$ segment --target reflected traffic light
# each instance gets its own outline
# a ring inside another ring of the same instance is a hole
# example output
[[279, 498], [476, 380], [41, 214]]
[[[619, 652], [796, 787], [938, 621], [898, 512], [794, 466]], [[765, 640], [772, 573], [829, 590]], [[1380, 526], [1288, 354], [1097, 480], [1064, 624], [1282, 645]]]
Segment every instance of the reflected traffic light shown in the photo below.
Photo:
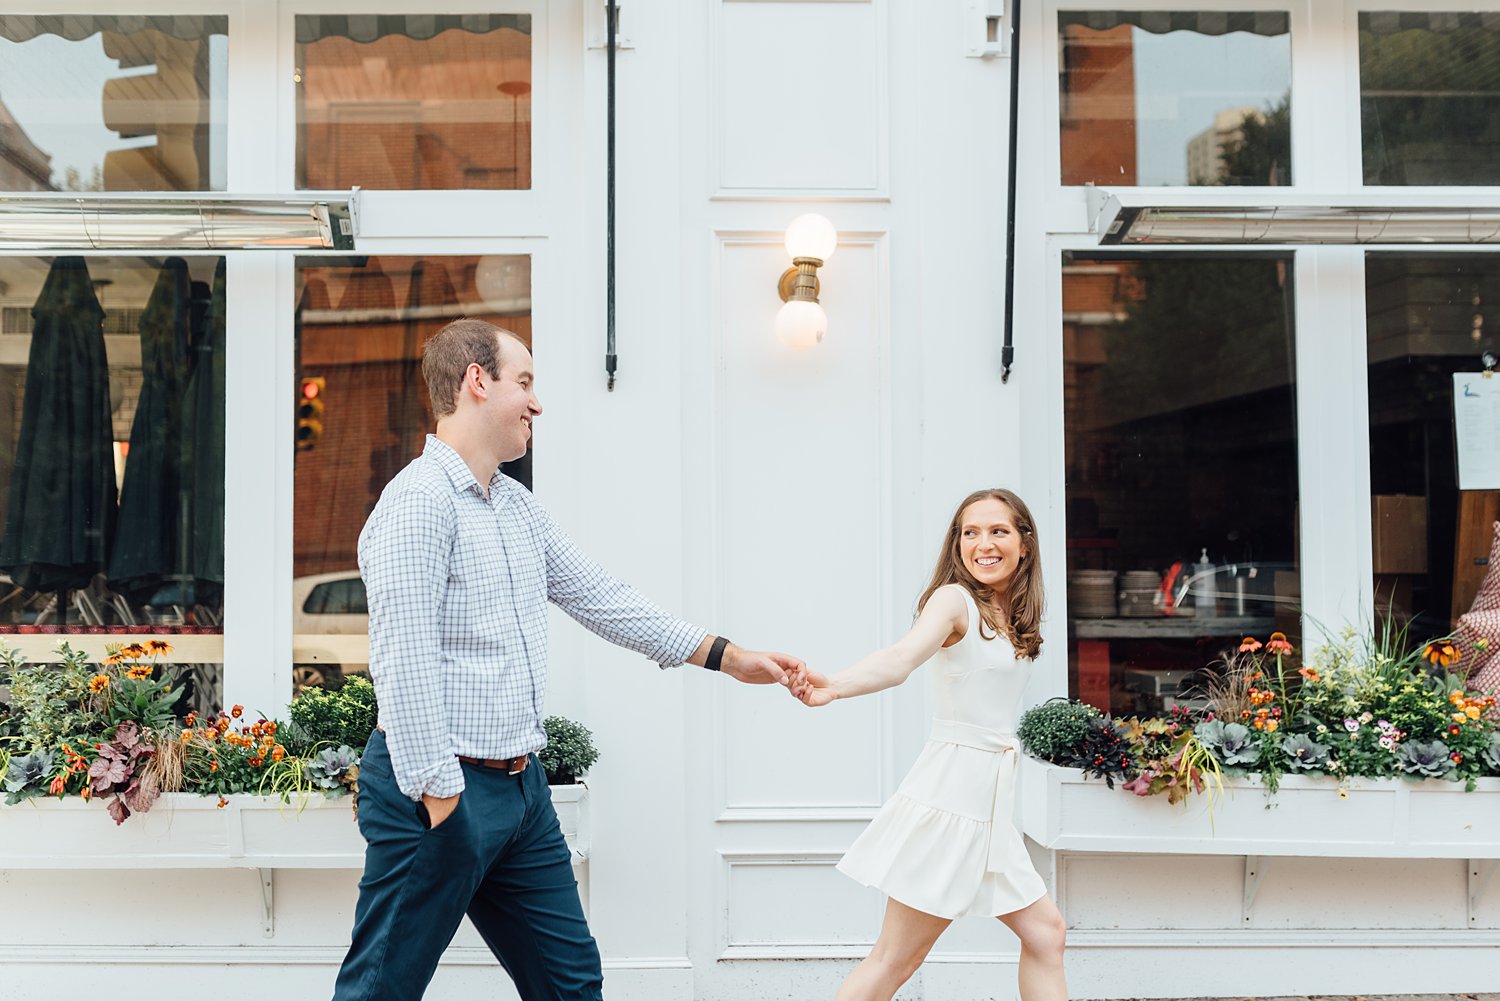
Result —
[[327, 380], [323, 377], [305, 377], [301, 379], [297, 410], [296, 447], [300, 450], [311, 449], [323, 432], [325, 407], [324, 394]]

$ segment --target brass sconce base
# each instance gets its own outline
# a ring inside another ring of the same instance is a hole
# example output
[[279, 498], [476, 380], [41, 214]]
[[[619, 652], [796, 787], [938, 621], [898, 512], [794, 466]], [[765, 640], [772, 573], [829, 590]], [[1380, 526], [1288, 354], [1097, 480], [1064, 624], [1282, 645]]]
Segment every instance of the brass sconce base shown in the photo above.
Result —
[[794, 262], [794, 266], [786, 269], [780, 277], [778, 284], [778, 291], [782, 301], [798, 300], [817, 302], [820, 285], [816, 272], [823, 262], [814, 258], [797, 258]]

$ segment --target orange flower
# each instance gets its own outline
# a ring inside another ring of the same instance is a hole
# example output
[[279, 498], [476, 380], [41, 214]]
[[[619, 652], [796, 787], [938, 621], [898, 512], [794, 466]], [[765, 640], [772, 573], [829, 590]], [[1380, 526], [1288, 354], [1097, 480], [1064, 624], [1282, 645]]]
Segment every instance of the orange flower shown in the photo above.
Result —
[[1465, 712], [1469, 719], [1476, 720], [1480, 718], [1482, 710], [1478, 705], [1471, 704], [1466, 707]]
[[1239, 647], [1239, 652], [1255, 652], [1261, 649], [1263, 645], [1259, 641], [1252, 637], [1245, 637]]
[[157, 639], [152, 639], [146, 644], [150, 654], [155, 655], [169, 654], [172, 649], [170, 643]]
[[130, 658], [138, 658], [146, 654], [146, 650], [144, 646], [139, 643], [132, 643], [122, 648], [121, 653]]
[[277, 731], [277, 724], [272, 721], [264, 721], [264, 732], [269, 735], [274, 735]]
[[1470, 718], [1463, 712], [1456, 712], [1451, 715], [1451, 719], [1456, 723], [1462, 723], [1468, 720]]
[[1429, 643], [1425, 649], [1424, 654], [1429, 661], [1443, 667], [1448, 667], [1461, 659], [1461, 653], [1452, 642], [1441, 642]]
[[227, 798], [221, 795], [218, 800], [216, 806], [217, 809], [222, 809], [227, 806], [228, 802]]
[[1298, 674], [1305, 680], [1311, 682], [1315, 682], [1320, 680], [1320, 675], [1315, 669], [1304, 667], [1299, 669]]
[[190, 711], [184, 719], [184, 725], [190, 728], [196, 725], [197, 717], [197, 713], [194, 711]]
[[280, 745], [276, 745], [272, 748], [271, 755], [272, 761], [279, 762], [285, 757], [285, 748]]
[[1271, 653], [1280, 655], [1283, 654], [1291, 654], [1294, 648], [1287, 639], [1284, 633], [1278, 631], [1272, 633], [1266, 645], [1266, 649]]
[[236, 719], [241, 717], [243, 713], [243, 705], [236, 705], [232, 707], [231, 714]]
[[251, 767], [258, 768], [263, 764], [264, 759], [260, 756], [255, 756], [248, 759], [248, 763]]
[[149, 666], [139, 665], [127, 670], [127, 677], [133, 680], [145, 680], [150, 678], [152, 670]]
[[215, 726], [220, 733], [224, 733], [228, 731], [230, 724], [228, 719], [222, 717], [217, 720]]
[[186, 729], [181, 732], [180, 737], [181, 742], [185, 743], [191, 740], [193, 733], [191, 729]]
[[213, 772], [219, 770], [219, 763], [216, 758], [210, 762], [210, 771]]
[[1265, 725], [1265, 729], [1269, 732], [1275, 732], [1279, 726], [1279, 721], [1275, 719], [1269, 719]]
[[97, 674], [90, 679], [89, 686], [91, 692], [97, 693], [102, 691], [110, 685], [111, 680], [107, 675], [101, 674]]
[[119, 664], [125, 659], [119, 651], [113, 651], [106, 656], [101, 663], [105, 666], [114, 666]]

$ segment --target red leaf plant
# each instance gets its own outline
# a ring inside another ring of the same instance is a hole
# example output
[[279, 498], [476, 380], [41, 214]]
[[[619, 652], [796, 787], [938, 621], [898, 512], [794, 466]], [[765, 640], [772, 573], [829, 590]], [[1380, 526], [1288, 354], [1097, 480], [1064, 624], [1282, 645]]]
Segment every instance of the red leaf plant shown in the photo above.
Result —
[[132, 721], [125, 721], [118, 726], [112, 739], [108, 742], [96, 744], [98, 755], [89, 768], [94, 795], [114, 797], [108, 805], [108, 812], [119, 826], [134, 811], [147, 812], [160, 793], [159, 784], [143, 765], [155, 752], [151, 745], [141, 740], [138, 725]]

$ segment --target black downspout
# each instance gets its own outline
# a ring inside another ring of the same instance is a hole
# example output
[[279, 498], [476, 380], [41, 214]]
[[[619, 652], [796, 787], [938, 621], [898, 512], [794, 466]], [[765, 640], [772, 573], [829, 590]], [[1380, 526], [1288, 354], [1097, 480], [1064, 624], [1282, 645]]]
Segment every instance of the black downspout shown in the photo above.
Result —
[[1017, 185], [1020, 36], [1021, 0], [1012, 0], [1011, 19], [1008, 173], [1005, 263], [1004, 324], [1002, 355], [1002, 383], [1008, 382], [1014, 358], [1013, 328], [1014, 324], [1015, 258]]
[[606, 0], [607, 99], [607, 175], [606, 292], [606, 322], [607, 338], [605, 362], [608, 391], [613, 392], [617, 365], [615, 310], [615, 95], [616, 79], [615, 75], [618, 27], [618, 6], [616, 0]]

